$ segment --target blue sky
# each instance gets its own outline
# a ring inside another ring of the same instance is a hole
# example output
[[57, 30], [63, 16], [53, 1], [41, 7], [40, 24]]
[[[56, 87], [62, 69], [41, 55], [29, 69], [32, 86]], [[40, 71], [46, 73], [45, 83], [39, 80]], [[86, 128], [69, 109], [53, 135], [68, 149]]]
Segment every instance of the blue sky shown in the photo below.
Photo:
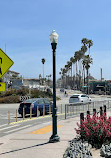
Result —
[[74, 56], [74, 52], [79, 50], [81, 47], [81, 39], [84, 38], [92, 39], [94, 44], [91, 48], [91, 55], [93, 59], [93, 65], [91, 65], [90, 71], [91, 75], [100, 80], [100, 68], [104, 69], [103, 70], [103, 77], [106, 79], [111, 79], [111, 73], [110, 69], [111, 65], [111, 6], [111, 0], [62, 0], [0, 0], [0, 48], [5, 51], [5, 43], [6, 45], [6, 54], [14, 61], [14, 65], [10, 69], [18, 72], [26, 78], [38, 78], [39, 74], [43, 74], [43, 69], [41, 61], [42, 57], [46, 59], [44, 67], [45, 71], [45, 76], [51, 74], [52, 74], [52, 52], [50, 44], [49, 35], [54, 28], [59, 35], [58, 43], [56, 53], [56, 59], [57, 79], [59, 76], [60, 68], [63, 68], [66, 63], [70, 60], [70, 57]]

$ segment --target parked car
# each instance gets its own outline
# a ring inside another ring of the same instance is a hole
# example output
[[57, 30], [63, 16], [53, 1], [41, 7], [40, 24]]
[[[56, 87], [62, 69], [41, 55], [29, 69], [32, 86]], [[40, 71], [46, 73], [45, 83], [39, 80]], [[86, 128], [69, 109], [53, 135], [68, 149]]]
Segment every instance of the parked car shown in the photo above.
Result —
[[31, 99], [28, 99], [22, 102], [19, 106], [18, 113], [22, 115], [23, 118], [23, 107], [24, 109], [25, 115], [28, 114], [30, 114], [30, 108], [32, 108], [32, 114], [37, 115], [37, 106], [38, 108], [38, 116], [43, 114], [43, 106], [45, 106], [45, 113], [47, 114], [49, 111], [49, 104], [51, 108], [51, 112], [53, 107], [53, 106], [52, 102], [45, 98], [35, 98]]
[[64, 92], [64, 88], [62, 88], [61, 87], [60, 92]]
[[69, 99], [69, 103], [82, 102], [90, 102], [91, 100], [91, 99], [88, 95], [84, 94], [76, 94], [72, 95]]

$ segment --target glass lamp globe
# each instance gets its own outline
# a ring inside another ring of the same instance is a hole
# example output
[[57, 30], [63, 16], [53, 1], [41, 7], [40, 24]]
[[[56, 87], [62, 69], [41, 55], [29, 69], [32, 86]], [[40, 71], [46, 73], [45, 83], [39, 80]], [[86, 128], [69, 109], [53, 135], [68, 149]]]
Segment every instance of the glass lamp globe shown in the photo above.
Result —
[[50, 42], [53, 43], [57, 43], [58, 39], [58, 35], [59, 36], [56, 32], [57, 31], [53, 30], [49, 37], [50, 38]]

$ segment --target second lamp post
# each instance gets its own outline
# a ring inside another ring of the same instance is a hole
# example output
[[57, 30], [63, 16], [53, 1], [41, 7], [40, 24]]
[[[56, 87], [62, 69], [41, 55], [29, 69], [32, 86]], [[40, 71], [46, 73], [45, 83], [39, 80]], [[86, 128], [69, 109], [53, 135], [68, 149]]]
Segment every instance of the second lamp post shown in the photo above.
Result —
[[57, 43], [58, 37], [58, 35], [55, 31], [54, 29], [49, 37], [50, 37], [51, 47], [52, 45], [53, 57], [53, 107], [52, 120], [53, 118], [52, 128], [53, 132], [51, 138], [50, 136], [49, 142], [54, 142], [52, 143], [60, 141], [60, 138], [57, 134], [57, 114], [56, 99], [56, 55], [55, 55]]

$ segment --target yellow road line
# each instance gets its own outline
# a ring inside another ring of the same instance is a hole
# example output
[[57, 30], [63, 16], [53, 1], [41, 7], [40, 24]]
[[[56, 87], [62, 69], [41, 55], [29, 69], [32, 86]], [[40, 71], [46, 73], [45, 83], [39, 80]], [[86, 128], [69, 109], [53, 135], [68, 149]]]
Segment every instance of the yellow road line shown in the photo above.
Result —
[[22, 120], [15, 122], [10, 123], [10, 125], [13, 124], [19, 123], [23, 122], [30, 121], [38, 119], [46, 118], [47, 117], [51, 117], [53, 115], [49, 115], [47, 116], [41, 116], [37, 118], [34, 118]]
[[[23, 122], [30, 121], [34, 120], [39, 119], [45, 118], [52, 117], [52, 115], [45, 115], [47, 116], [42, 116], [34, 118], [29, 119], [31, 118], [28, 119], [22, 120], [15, 122], [11, 122], [10, 125], [11, 125]], [[60, 115], [65, 115], [65, 113], [58, 113], [57, 115], [59, 116]], [[72, 114], [70, 113], [76, 114], [78, 112], [70, 112], [66, 114]], [[81, 111], [79, 112], [83, 112], [85, 111]]]
[[[31, 118], [28, 119], [22, 120], [15, 122], [11, 122], [10, 125], [11, 125], [23, 122], [30, 121], [34, 120], [39, 119], [45, 118], [52, 117], [52, 115], [45, 115], [47, 116], [42, 116], [34, 118], [29, 119]], [[56, 115], [60, 116], [61, 115], [65, 115], [65, 113], [59, 113]], [[70, 113], [77, 114], [77, 112], [76, 112], [69, 112], [66, 114], [72, 114]], [[83, 112], [85, 111], [79, 111], [79, 113]]]
[[[51, 130], [52, 132], [52, 125], [51, 125], [44, 127], [40, 129], [36, 130], [32, 132], [29, 133], [31, 134], [45, 134], [50, 132]], [[62, 125], [57, 125], [57, 129], [58, 128], [62, 127]]]
[[[52, 115], [45, 115], [47, 116], [42, 116], [34, 118], [22, 120], [15, 122], [10, 123], [10, 125], [19, 123], [29, 121], [39, 119], [50, 117], [52, 117]], [[59, 115], [64, 115], [66, 113], [58, 113], [60, 114], [56, 114]]]

